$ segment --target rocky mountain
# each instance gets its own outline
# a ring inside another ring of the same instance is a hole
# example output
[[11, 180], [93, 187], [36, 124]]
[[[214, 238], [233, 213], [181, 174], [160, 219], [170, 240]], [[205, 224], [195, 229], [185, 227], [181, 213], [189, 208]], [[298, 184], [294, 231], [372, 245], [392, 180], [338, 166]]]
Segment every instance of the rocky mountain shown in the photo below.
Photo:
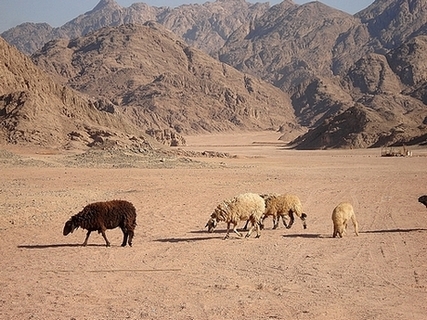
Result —
[[[288, 74], [293, 71], [298, 72], [304, 71], [310, 78], [314, 75], [322, 77], [333, 77], [331, 63], [334, 57], [334, 46], [339, 36], [360, 24], [360, 20], [339, 10], [335, 10], [319, 2], [311, 2], [304, 5], [296, 5], [292, 0], [286, 0], [272, 7], [262, 16], [243, 25], [230, 36], [226, 44], [221, 49], [219, 55], [220, 60], [234, 66], [241, 71], [257, 75], [283, 89], [287, 90], [293, 85]], [[359, 52], [360, 56], [364, 52]]]
[[384, 0], [380, 1], [375, 1], [374, 4], [356, 14], [355, 17], [359, 18], [366, 27], [370, 35], [370, 46], [379, 51], [383, 49], [381, 53], [399, 46], [411, 38], [421, 35], [427, 34], [427, 3], [423, 0]]
[[137, 2], [126, 8], [119, 5], [113, 0], [101, 0], [94, 9], [79, 16], [60, 27], [53, 28], [46, 24], [25, 23], [2, 33], [1, 36], [11, 44], [15, 45], [19, 50], [29, 55], [40, 49], [48, 41], [60, 38], [71, 39], [86, 35], [101, 28], [109, 26], [118, 26], [122, 24], [143, 24], [149, 21], [154, 21], [163, 25], [191, 45], [215, 56], [218, 50], [225, 42], [231, 33], [243, 23], [251, 20], [255, 17], [264, 13], [269, 7], [269, 3], [260, 3], [252, 4], [242, 0], [218, 0], [201, 4], [182, 5], [175, 8], [165, 7], [153, 7], [141, 2]]
[[[139, 3], [123, 9], [113, 0], [101, 0], [95, 8], [59, 28], [54, 28], [41, 24], [24, 24], [1, 34], [9, 41], [28, 53], [32, 52], [48, 39], [65, 38], [47, 44], [33, 56], [38, 65], [46, 69], [59, 81], [94, 97], [102, 97], [118, 110], [125, 112], [133, 118], [134, 123], [152, 131], [167, 129], [180, 133], [210, 132], [223, 130], [272, 128], [281, 127], [288, 133], [282, 139], [288, 140], [301, 131], [298, 124], [310, 130], [291, 143], [297, 148], [370, 147], [384, 145], [425, 142], [427, 109], [426, 104], [427, 96], [425, 36], [427, 32], [427, 5], [425, 0], [377, 0], [369, 7], [353, 16], [327, 6], [318, 1], [297, 5], [291, 0], [287, 0], [270, 7], [268, 3], [249, 4], [244, 0], [218, 0], [200, 5], [183, 5], [173, 9], [166, 7], [158, 8]], [[128, 29], [144, 25], [162, 34], [161, 38], [142, 38], [149, 44], [143, 53], [144, 43]], [[267, 90], [260, 78], [279, 88], [282, 92]], [[214, 63], [194, 47], [201, 49], [223, 63]], [[135, 23], [129, 27], [123, 27], [94, 31], [105, 26], [119, 26], [125, 23]], [[231, 65], [243, 73], [235, 75], [227, 65]], [[257, 81], [260, 90], [247, 90]], [[160, 24], [172, 31], [174, 35], [162, 28]], [[131, 39], [136, 45], [129, 44], [127, 39]], [[253, 92], [260, 93], [255, 100]], [[118, 43], [123, 43], [124, 53]], [[273, 108], [268, 104], [274, 99]]]
[[[297, 117], [302, 124], [313, 129], [292, 143], [300, 148], [367, 147], [385, 144], [399, 144], [422, 140], [426, 132], [424, 121], [427, 111], [422, 99], [426, 81], [427, 74], [420, 59], [425, 59], [426, 55], [412, 45], [412, 40], [422, 48], [423, 39], [415, 36], [425, 31], [426, 0], [402, 1], [383, 0], [375, 2], [364, 11], [354, 16], [332, 9], [319, 2], [312, 2], [299, 6], [290, 1], [285, 1], [271, 8], [261, 17], [243, 25], [231, 36], [220, 52], [219, 59], [245, 72], [269, 81], [290, 94]], [[384, 33], [395, 42], [381, 40]], [[410, 78], [417, 78], [417, 84], [412, 86]], [[407, 23], [401, 28], [397, 27], [404, 19]], [[409, 76], [414, 68], [418, 70], [413, 77]], [[401, 42], [407, 37], [409, 42]]]
[[39, 51], [32, 56], [35, 63], [52, 74], [58, 81], [93, 97], [102, 97], [131, 118], [137, 126], [151, 132], [167, 129], [180, 134], [187, 134], [239, 130], [282, 130], [290, 137], [302, 132], [298, 127], [288, 95], [277, 88], [252, 76], [246, 75], [200, 51], [189, 46], [182, 40], [159, 24], [152, 22], [141, 25], [130, 24], [103, 28], [86, 36], [70, 40], [56, 40], [48, 43]]
[[371, 53], [358, 60], [343, 79], [342, 85], [352, 94], [354, 101], [352, 106], [340, 109], [306, 134], [295, 140], [293, 144], [302, 149], [314, 149], [328, 147], [351, 147], [355, 148], [372, 147], [378, 147], [395, 144], [425, 144], [427, 140], [427, 121], [426, 94], [427, 67], [424, 53], [427, 48], [427, 36], [419, 36], [412, 39], [384, 55]]
[[108, 147], [115, 146], [137, 150], [145, 150], [152, 149], [153, 141], [123, 116], [112, 109], [108, 112], [99, 110], [106, 106], [104, 101], [97, 99], [91, 99], [67, 87], [56, 83], [43, 71], [39, 68], [26, 56], [0, 38], [0, 143], [6, 143], [64, 149], [84, 149], [90, 147]]

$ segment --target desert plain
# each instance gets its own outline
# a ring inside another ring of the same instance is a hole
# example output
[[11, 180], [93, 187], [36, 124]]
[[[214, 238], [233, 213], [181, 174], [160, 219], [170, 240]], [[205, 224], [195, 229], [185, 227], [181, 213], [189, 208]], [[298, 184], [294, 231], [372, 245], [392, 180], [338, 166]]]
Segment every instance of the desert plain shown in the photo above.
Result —
[[[169, 158], [154, 159], [139, 162], [135, 157], [125, 157], [99, 162], [99, 158], [81, 160], [70, 152], [32, 148], [0, 147], [0, 319], [279, 319], [427, 319], [427, 208], [417, 201], [419, 196], [427, 193], [427, 148], [411, 148], [412, 157], [381, 157], [381, 149], [302, 151], [287, 149], [276, 132], [261, 132], [187, 137], [187, 151], [216, 151], [232, 155], [227, 157]], [[292, 193], [298, 195], [308, 216], [306, 230], [297, 218], [291, 230], [281, 226], [273, 231], [271, 217], [266, 219], [260, 238], [239, 238], [233, 234], [224, 241], [226, 223], [220, 223], [214, 233], [208, 233], [205, 225], [213, 209], [223, 200], [244, 192], [265, 193]], [[136, 206], [138, 217], [133, 246], [121, 247], [122, 234], [120, 229], [108, 230], [107, 236], [113, 246], [107, 248], [101, 235], [92, 232], [88, 247], [81, 247], [86, 232], [80, 229], [65, 237], [61, 233], [65, 222], [89, 203], [112, 199], [129, 200]], [[332, 238], [332, 210], [341, 200], [353, 203], [359, 226], [360, 236], [356, 236], [350, 223], [344, 238]]]

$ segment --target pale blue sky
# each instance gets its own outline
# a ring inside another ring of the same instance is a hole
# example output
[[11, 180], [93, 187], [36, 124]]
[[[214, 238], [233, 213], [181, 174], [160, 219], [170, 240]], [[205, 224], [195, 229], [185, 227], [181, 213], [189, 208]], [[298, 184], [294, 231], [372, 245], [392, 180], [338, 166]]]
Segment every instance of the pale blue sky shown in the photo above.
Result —
[[[94, 8], [100, 0], [0, 0], [0, 33], [20, 24], [24, 22], [45, 22], [54, 27], [58, 27], [78, 16]], [[323, 3], [346, 12], [353, 14], [365, 8], [373, 2], [373, 0], [322, 0]], [[197, 3], [204, 3], [208, 1], [204, 0], [147, 0], [143, 1], [133, 0], [116, 0], [117, 3], [124, 7], [127, 7], [136, 2], [143, 2], [155, 7], [168, 6], [174, 7], [182, 4]], [[246, 0], [251, 3], [260, 2], [269, 2], [271, 6], [278, 3], [282, 0]], [[295, 3], [300, 4], [310, 2], [306, 0], [294, 0]]]

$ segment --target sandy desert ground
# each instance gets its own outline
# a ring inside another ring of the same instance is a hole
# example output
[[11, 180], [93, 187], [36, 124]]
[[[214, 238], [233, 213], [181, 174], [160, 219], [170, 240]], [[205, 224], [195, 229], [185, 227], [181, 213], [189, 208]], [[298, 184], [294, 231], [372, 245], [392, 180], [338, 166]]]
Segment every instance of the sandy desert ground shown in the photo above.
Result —
[[[277, 132], [187, 137], [187, 150], [227, 152], [238, 156], [231, 158], [204, 158], [175, 161], [162, 159], [150, 167], [129, 164], [132, 159], [113, 165], [69, 165], [64, 161], [70, 154], [37, 150], [2, 148], [0, 152], [0, 319], [312, 319], [425, 319], [427, 314], [427, 208], [416, 201], [419, 196], [427, 193], [427, 149], [413, 149], [413, 157], [381, 157], [379, 149], [361, 150], [308, 151], [286, 150], [277, 140]], [[208, 233], [204, 227], [210, 214], [219, 202], [243, 192], [290, 192], [299, 196], [308, 215], [308, 227], [305, 231], [298, 219], [289, 231], [282, 226], [272, 231], [270, 217], [260, 238], [239, 239], [234, 235], [223, 241], [226, 225], [220, 223], [214, 233]], [[65, 237], [61, 234], [64, 223], [89, 202], [123, 198], [132, 202], [139, 212], [133, 247], [120, 247], [122, 235], [119, 229], [106, 231], [112, 246], [107, 248], [101, 235], [92, 233], [87, 247], [81, 247], [86, 232], [80, 229]], [[360, 235], [356, 238], [351, 224], [344, 239], [332, 238], [331, 210], [342, 200], [353, 203], [360, 226]]]

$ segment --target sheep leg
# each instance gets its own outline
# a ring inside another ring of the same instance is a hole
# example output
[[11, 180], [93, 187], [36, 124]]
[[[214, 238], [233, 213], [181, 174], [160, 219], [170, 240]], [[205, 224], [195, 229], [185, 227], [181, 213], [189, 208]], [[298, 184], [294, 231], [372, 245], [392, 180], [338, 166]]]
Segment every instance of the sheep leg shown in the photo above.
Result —
[[253, 225], [248, 232], [245, 237], [248, 238], [249, 238], [255, 227], [254, 225]]
[[230, 227], [230, 223], [227, 223], [227, 231], [225, 237], [222, 239], [225, 240], [229, 238]]
[[[261, 230], [264, 229], [265, 225], [264, 227], [264, 220], [268, 217], [265, 215], [264, 214], [258, 223], [260, 227]], [[273, 220], [273, 224], [274, 226], [274, 222]]]
[[279, 224], [280, 216], [273, 216], [273, 229], [277, 229]]
[[134, 236], [134, 232], [135, 231], [131, 230], [129, 231], [128, 232], [129, 237], [128, 239], [128, 243], [131, 248], [132, 246], [132, 241]]
[[[247, 221], [243, 229], [243, 230], [248, 231], [248, 225], [250, 221], [251, 220], [247, 220]], [[264, 225], [261, 220], [260, 222], [259, 220], [258, 224], [261, 230], [264, 229]]]
[[[233, 223], [234, 227], [233, 228], [233, 232], [237, 234], [240, 238], [243, 236], [239, 231], [238, 233], [237, 227], [237, 223]], [[253, 229], [253, 226], [252, 227]]]
[[254, 229], [256, 229], [256, 234], [257, 232], [256, 238], [259, 238], [260, 236], [260, 228], [259, 224], [255, 223], [257, 224], [253, 225], [246, 235], [246, 236], [244, 237], [249, 238]]
[[356, 236], [358, 236], [359, 235], [358, 230], [358, 223], [354, 214], [351, 219], [352, 219], [354, 230]]
[[123, 240], [121, 245], [122, 247], [126, 246], [128, 238], [128, 234], [127, 231], [122, 229], [123, 233]]
[[106, 242], [106, 246], [109, 247], [110, 247], [110, 243], [107, 238], [105, 232], [105, 230], [101, 229], [101, 233], [103, 237]]
[[252, 221], [252, 226], [250, 230], [248, 232], [245, 237], [248, 238], [249, 238], [254, 229], [256, 228], [257, 235], [256, 238], [259, 238], [260, 236], [260, 226], [259, 222]]
[[121, 246], [123, 247], [127, 246], [126, 245], [128, 241], [129, 246], [132, 246], [132, 241], [134, 233], [133, 230], [128, 230], [126, 227], [122, 226], [121, 229], [123, 233], [123, 240]]
[[286, 226], [285, 222], [284, 221], [283, 219], [283, 221], [285, 225], [287, 229], [290, 229], [292, 226], [294, 222], [294, 215], [292, 211], [291, 211], [287, 214], [289, 214], [290, 220], [288, 225]]
[[248, 229], [249, 220], [247, 220], [245, 225], [243, 229], [245, 230], [249, 230]]
[[343, 226], [341, 232], [342, 234], [346, 234], [347, 232], [347, 228], [348, 220], [346, 220], [343, 222]]
[[282, 218], [282, 221], [285, 227], [288, 228], [288, 223], [287, 225], [286, 220], [284, 216], [279, 216], [278, 217], [278, 223], [276, 224], [279, 224], [280, 217]]
[[91, 230], [87, 230], [89, 231], [87, 232], [85, 240], [82, 245], [85, 246], [87, 246], [88, 240], [91, 233]]
[[258, 222], [256, 225], [256, 231], [257, 233], [256, 238], [259, 238], [261, 236], [260, 232], [261, 228], [261, 224], [260, 226]]

